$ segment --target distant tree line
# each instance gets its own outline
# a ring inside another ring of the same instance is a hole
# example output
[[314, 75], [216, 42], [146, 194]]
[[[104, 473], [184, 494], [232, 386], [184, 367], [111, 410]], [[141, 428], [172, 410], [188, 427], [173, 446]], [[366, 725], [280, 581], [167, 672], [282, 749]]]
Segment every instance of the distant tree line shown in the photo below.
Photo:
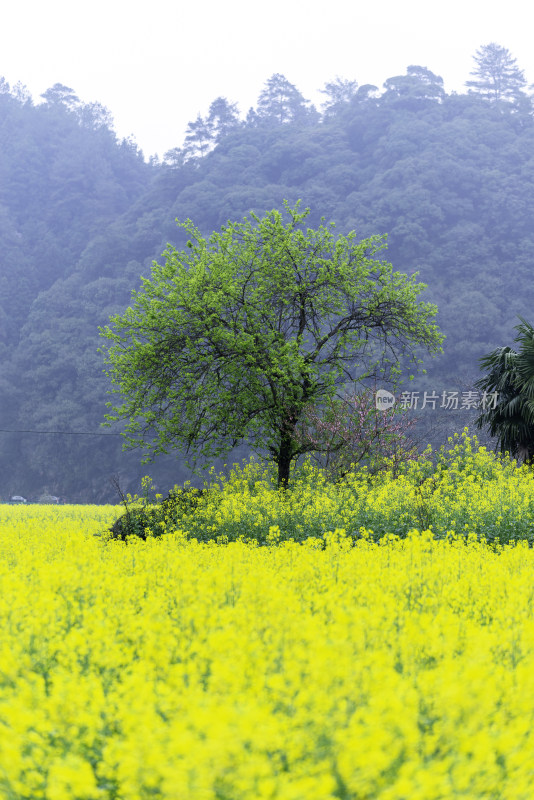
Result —
[[[35, 104], [26, 89], [0, 80], [0, 421], [0, 495], [36, 495], [45, 490], [69, 499], [114, 499], [108, 476], [118, 475], [126, 489], [135, 491], [141, 476], [148, 471], [163, 489], [190, 476], [181, 457], [161, 456], [153, 465], [141, 466], [137, 454], [121, 452], [120, 437], [84, 435], [101, 432], [110, 380], [104, 376], [97, 329], [129, 305], [132, 290], [169, 245], [182, 249], [187, 239], [174, 220], [190, 218], [204, 236], [253, 212], [260, 216], [282, 205], [283, 198], [310, 208], [309, 226], [318, 226], [322, 217], [335, 221], [340, 234], [355, 231], [358, 238], [388, 234], [387, 260], [407, 275], [417, 272], [428, 287], [423, 298], [438, 305], [437, 325], [446, 335], [443, 355], [429, 363], [427, 376], [415, 380], [414, 388], [456, 389], [480, 377], [478, 359], [510, 339], [519, 314], [531, 320], [534, 247], [534, 125], [532, 99], [524, 75], [506, 48], [492, 43], [478, 49], [464, 94], [445, 93], [443, 80], [424, 66], [410, 65], [404, 75], [390, 77], [381, 88], [337, 76], [323, 86], [324, 104], [317, 111], [282, 74], [269, 77], [254, 107], [242, 118], [235, 104], [220, 96], [188, 127], [182, 145], [166, 154], [163, 163], [147, 162], [135, 141], [117, 138], [109, 111], [97, 103], [82, 103], [71, 88], [56, 84]], [[451, 426], [464, 425], [465, 417], [450, 415]], [[62, 431], [56, 434], [19, 433], [15, 431]]]
[[[190, 159], [201, 158], [216, 147], [227, 134], [242, 127], [269, 126], [293, 123], [315, 123], [327, 120], [342, 111], [354, 101], [361, 102], [373, 99], [378, 104], [402, 99], [416, 103], [421, 100], [443, 101], [445, 94], [443, 80], [425, 67], [409, 65], [406, 75], [393, 77], [385, 81], [382, 94], [375, 85], [358, 86], [358, 81], [338, 77], [326, 83], [321, 92], [326, 95], [321, 114], [284, 75], [276, 73], [269, 78], [259, 96], [256, 109], [250, 108], [244, 120], [240, 118], [237, 104], [229, 102], [226, 97], [218, 97], [211, 104], [205, 118], [199, 113], [196, 119], [188, 124], [183, 147], [170, 150], [164, 156], [165, 163], [177, 166]], [[465, 81], [469, 94], [495, 104], [506, 103], [509, 108], [532, 112], [532, 97], [526, 92], [527, 80], [509, 51], [495, 42], [477, 49], [472, 80]]]

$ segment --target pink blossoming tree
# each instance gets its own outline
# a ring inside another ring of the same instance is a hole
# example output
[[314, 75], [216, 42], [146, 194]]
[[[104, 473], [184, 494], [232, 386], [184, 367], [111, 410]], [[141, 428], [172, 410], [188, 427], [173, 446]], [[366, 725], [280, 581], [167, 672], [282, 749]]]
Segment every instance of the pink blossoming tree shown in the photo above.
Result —
[[419, 458], [416, 445], [409, 436], [417, 421], [406, 412], [393, 408], [384, 411], [376, 408], [374, 392], [368, 388], [358, 392], [354, 390], [347, 395], [330, 400], [321, 408], [311, 405], [305, 411], [298, 425], [298, 437], [302, 448], [310, 453], [316, 462], [326, 469], [334, 479], [342, 479], [355, 465], [365, 466], [373, 473], [390, 466], [396, 474], [401, 463]]

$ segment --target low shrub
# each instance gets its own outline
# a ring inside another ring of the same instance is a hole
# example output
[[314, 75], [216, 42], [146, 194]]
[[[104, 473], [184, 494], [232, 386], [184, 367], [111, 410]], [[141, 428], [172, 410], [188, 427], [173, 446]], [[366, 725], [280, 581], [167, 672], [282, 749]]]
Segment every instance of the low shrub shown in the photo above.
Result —
[[118, 518], [109, 530], [109, 538], [126, 541], [130, 535], [145, 540], [150, 536], [157, 538], [170, 531], [175, 529], [184, 513], [196, 509], [201, 501], [204, 494], [204, 489], [189, 488], [181, 489], [175, 486], [162, 501], [154, 503], [148, 503], [147, 498], [133, 498], [131, 502], [125, 501], [126, 512]]

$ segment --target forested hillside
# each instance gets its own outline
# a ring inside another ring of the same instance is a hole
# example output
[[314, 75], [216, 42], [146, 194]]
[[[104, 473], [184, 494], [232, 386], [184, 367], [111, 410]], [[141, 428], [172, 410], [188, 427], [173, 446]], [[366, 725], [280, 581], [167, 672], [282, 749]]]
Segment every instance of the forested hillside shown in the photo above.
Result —
[[168, 243], [184, 245], [174, 219], [191, 218], [205, 234], [252, 211], [260, 214], [300, 198], [311, 210], [310, 225], [333, 219], [340, 233], [356, 230], [359, 236], [388, 233], [387, 259], [401, 271], [418, 272], [428, 288], [425, 296], [439, 306], [438, 323], [447, 337], [443, 355], [428, 364], [423, 388], [457, 388], [479, 374], [477, 359], [494, 347], [511, 341], [518, 313], [532, 321], [533, 291], [530, 279], [534, 254], [534, 118], [525, 78], [507, 52], [492, 44], [479, 50], [465, 94], [445, 94], [442, 79], [423, 66], [409, 66], [405, 75], [389, 78], [381, 89], [338, 78], [325, 86], [325, 106], [317, 111], [284, 76], [273, 74], [244, 118], [230, 101], [217, 97], [206, 115], [190, 123], [183, 145], [169, 152], [162, 163], [146, 162], [134, 142], [117, 140], [108, 111], [97, 104], [83, 105], [71, 90], [57, 84], [36, 104], [23, 89], [0, 82], [0, 407], [0, 427], [5, 431], [63, 431], [53, 434], [2, 432], [0, 496], [15, 492], [30, 495], [47, 489], [73, 500], [100, 500], [112, 497], [108, 476], [119, 473], [126, 489], [135, 489], [139, 477], [149, 471], [165, 487], [189, 475], [171, 455], [154, 466], [140, 466], [138, 453], [122, 454], [120, 437], [64, 435], [100, 431], [110, 382], [103, 374], [98, 327], [127, 306], [133, 289]]

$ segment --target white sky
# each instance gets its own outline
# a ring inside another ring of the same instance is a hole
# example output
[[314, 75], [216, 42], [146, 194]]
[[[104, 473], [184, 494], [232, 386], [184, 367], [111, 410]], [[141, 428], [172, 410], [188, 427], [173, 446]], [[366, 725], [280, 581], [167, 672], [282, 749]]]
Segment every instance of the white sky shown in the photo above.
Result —
[[409, 64], [424, 66], [444, 78], [446, 90], [462, 92], [473, 66], [472, 56], [480, 46], [494, 41], [509, 50], [530, 83], [534, 81], [534, 48], [524, 0], [381, 0], [327, 0], [247, 2], [243, 0], [174, 0], [91, 0], [90, 4], [69, 0], [3, 0], [0, 16], [0, 75], [13, 85], [19, 81], [26, 85], [37, 103], [40, 94], [57, 82], [72, 88], [83, 102], [99, 101], [111, 111], [119, 136], [133, 135], [146, 157], [182, 145], [187, 123], [206, 113], [212, 100], [221, 95], [238, 104], [242, 117], [255, 102], [266, 80], [274, 73], [281, 73], [317, 106], [324, 98], [318, 90], [337, 76], [382, 86], [385, 79], [404, 73]]

